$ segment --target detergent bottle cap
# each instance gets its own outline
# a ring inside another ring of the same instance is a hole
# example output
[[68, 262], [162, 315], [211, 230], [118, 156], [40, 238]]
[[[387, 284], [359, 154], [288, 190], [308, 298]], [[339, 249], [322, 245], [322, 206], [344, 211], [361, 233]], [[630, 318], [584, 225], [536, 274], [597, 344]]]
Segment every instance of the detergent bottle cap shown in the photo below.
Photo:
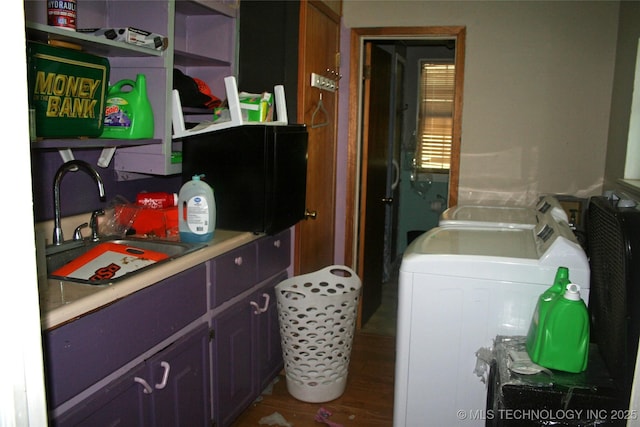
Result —
[[574, 283], [571, 283], [567, 285], [566, 290], [564, 296], [565, 299], [573, 301], [578, 301], [581, 299], [580, 294], [580, 286]]

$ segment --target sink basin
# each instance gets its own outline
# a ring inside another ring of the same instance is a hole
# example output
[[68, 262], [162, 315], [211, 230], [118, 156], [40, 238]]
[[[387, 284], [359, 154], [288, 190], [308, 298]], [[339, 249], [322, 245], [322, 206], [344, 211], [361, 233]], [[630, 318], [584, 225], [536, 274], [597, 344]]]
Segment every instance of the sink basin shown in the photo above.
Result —
[[95, 242], [90, 240], [76, 241], [69, 241], [57, 246], [50, 246], [46, 248], [47, 277], [63, 280], [95, 285], [102, 285], [111, 284], [152, 267], [166, 262], [203, 248], [207, 244], [197, 244], [166, 241], [131, 238], [115, 239], [102, 239]]

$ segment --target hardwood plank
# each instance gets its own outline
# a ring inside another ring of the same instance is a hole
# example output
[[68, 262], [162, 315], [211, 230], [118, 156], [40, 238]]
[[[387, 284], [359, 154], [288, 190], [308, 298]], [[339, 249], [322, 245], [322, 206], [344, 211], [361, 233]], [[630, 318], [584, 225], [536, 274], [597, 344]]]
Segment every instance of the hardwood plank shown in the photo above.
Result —
[[282, 371], [270, 393], [265, 393], [255, 402], [233, 423], [231, 427], [257, 426], [262, 418], [277, 412], [295, 427], [317, 427], [321, 424], [313, 420], [320, 407], [332, 412], [329, 421], [346, 426], [356, 426], [387, 427], [392, 425], [394, 388], [395, 344], [395, 337], [358, 332], [354, 338], [346, 389], [342, 396], [330, 402], [322, 403], [305, 403], [294, 398], [287, 392], [285, 375]]

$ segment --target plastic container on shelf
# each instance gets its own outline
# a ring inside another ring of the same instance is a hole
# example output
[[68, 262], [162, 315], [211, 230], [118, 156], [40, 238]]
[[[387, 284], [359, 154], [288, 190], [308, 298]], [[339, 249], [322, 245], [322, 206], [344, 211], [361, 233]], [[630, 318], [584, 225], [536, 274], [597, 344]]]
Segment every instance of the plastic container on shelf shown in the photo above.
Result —
[[532, 343], [531, 351], [527, 348], [532, 361], [537, 364], [544, 367], [574, 373], [583, 372], [587, 367], [590, 337], [590, 328], [589, 317], [586, 305], [580, 296], [580, 286], [572, 283], [567, 285], [564, 294], [555, 297], [549, 306], [545, 316], [541, 318], [538, 327], [541, 332]]
[[201, 180], [202, 175], [193, 175], [192, 179], [184, 184], [180, 190], [178, 197], [178, 220], [180, 239], [183, 242], [207, 242], [213, 239], [216, 217], [216, 211], [215, 200], [213, 190], [207, 183]]
[[157, 209], [161, 209], [170, 207], [177, 206], [178, 202], [178, 193], [156, 192], [141, 192], [137, 194], [136, 201], [137, 204], [148, 208]]
[[154, 122], [153, 111], [147, 95], [146, 78], [145, 74], [137, 74], [135, 81], [127, 79], [121, 80], [109, 88], [107, 93], [102, 138], [127, 139], [143, 139], [152, 138], [154, 134]]
[[72, 31], [76, 31], [77, 17], [77, 4], [76, 0], [56, 0], [54, 1], [47, 1], [47, 21], [48, 25]]

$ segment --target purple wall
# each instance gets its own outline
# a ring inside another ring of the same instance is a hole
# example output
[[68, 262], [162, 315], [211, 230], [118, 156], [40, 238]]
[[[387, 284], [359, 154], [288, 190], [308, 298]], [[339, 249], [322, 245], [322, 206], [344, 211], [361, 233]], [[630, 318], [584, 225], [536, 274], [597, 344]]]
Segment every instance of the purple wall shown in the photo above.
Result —
[[[178, 192], [182, 184], [182, 179], [180, 175], [175, 175], [166, 177], [156, 176], [133, 181], [124, 181], [118, 182], [113, 167], [113, 162], [106, 168], [95, 166], [101, 153], [101, 149], [73, 150], [74, 158], [81, 160], [85, 160], [96, 169], [104, 181], [106, 199], [102, 203], [99, 198], [97, 186], [93, 179], [83, 172], [69, 172], [63, 177], [60, 188], [62, 217], [89, 212], [99, 208], [105, 208], [118, 194], [133, 203], [139, 191], [155, 191]], [[53, 182], [56, 171], [63, 163], [58, 151], [54, 150], [32, 151], [32, 177], [34, 217], [36, 222], [53, 219]]]

